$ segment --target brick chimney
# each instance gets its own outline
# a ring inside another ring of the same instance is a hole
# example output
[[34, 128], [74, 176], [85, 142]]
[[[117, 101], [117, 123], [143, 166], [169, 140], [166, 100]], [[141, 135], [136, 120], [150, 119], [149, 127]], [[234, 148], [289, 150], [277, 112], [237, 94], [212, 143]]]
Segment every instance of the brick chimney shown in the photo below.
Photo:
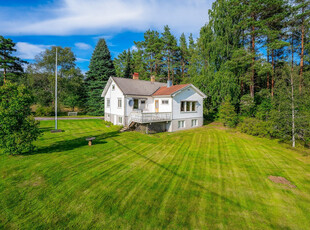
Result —
[[153, 74], [151, 77], [151, 82], [154, 83], [155, 81], [155, 76]]
[[139, 73], [134, 73], [133, 76], [133, 80], [139, 80]]

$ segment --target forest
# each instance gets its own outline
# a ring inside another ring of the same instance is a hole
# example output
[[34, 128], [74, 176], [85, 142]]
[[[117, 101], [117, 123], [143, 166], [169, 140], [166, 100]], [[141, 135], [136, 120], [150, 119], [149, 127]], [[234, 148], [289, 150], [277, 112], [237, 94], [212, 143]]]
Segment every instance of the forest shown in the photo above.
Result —
[[[209, 11], [209, 21], [203, 25], [197, 38], [191, 34], [187, 37], [184, 33], [177, 38], [167, 24], [162, 31], [148, 29], [144, 34], [144, 40], [135, 42], [135, 48], [125, 50], [112, 60], [110, 52], [104, 39], [100, 39], [93, 53], [88, 72], [84, 76], [75, 63], [76, 57], [69, 47], [59, 47], [59, 92], [61, 105], [72, 110], [77, 109], [93, 115], [103, 115], [103, 101], [99, 95], [110, 75], [131, 78], [132, 72], [139, 72], [140, 79], [149, 80], [152, 75], [160, 82], [172, 80], [173, 84], [192, 83], [207, 95], [204, 105], [205, 121], [221, 120], [228, 127], [237, 127], [240, 131], [253, 135], [279, 139], [284, 141], [309, 147], [310, 143], [310, 31], [309, 25], [310, 3], [305, 0], [255, 0], [216, 0]], [[14, 52], [14, 43], [2, 37], [0, 56], [0, 68], [5, 70], [1, 73], [0, 85], [4, 84], [5, 79], [28, 86], [35, 98], [36, 115], [52, 115], [53, 111], [55, 47], [48, 49], [37, 56], [34, 63], [28, 64], [25, 70], [19, 68], [23, 61], [17, 58], [10, 60], [15, 65], [10, 65], [6, 54]]]

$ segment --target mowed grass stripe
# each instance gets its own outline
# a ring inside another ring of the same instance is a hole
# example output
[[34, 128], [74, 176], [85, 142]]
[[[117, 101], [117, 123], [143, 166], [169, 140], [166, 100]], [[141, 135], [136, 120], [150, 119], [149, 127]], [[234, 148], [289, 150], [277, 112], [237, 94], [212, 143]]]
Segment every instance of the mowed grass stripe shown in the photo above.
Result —
[[[153, 229], [272, 229], [278, 228], [293, 229], [306, 229], [310, 224], [310, 172], [310, 161], [304, 152], [293, 151], [273, 141], [254, 137], [223, 129], [219, 124], [173, 133], [164, 133], [153, 135], [146, 135], [134, 132], [118, 133], [119, 127], [107, 127], [102, 120], [59, 121], [59, 127], [66, 132], [54, 134], [49, 133], [54, 124], [52, 120], [40, 122], [45, 134], [37, 141], [38, 150], [30, 155], [12, 157], [0, 156], [0, 228], [13, 229], [45, 228], [112, 229], [118, 228]], [[267, 175], [281, 175], [296, 184], [298, 188], [288, 188], [270, 181]], [[85, 139], [89, 136], [96, 136], [93, 147], [88, 147]]]

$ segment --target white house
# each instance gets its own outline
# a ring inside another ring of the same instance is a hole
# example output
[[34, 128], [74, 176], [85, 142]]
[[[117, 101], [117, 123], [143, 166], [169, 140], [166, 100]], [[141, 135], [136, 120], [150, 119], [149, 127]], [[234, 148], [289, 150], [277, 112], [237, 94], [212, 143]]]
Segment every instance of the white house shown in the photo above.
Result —
[[171, 132], [184, 129], [201, 126], [203, 125], [203, 100], [207, 96], [203, 93], [192, 84], [172, 85], [170, 80], [167, 84], [156, 82], [153, 75], [150, 81], [139, 80], [139, 74], [134, 72], [133, 79], [114, 77], [110, 77], [103, 91], [101, 96], [105, 98], [105, 120], [111, 122], [116, 125], [122, 125], [127, 128], [134, 127], [145, 127], [147, 132], [148, 130], [161, 131], [167, 131]]

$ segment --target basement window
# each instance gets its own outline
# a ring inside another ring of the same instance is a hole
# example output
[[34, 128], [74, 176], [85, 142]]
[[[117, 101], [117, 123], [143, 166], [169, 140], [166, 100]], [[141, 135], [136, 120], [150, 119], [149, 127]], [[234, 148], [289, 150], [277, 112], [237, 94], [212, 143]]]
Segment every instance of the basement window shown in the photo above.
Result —
[[179, 130], [180, 128], [184, 128], [185, 126], [185, 122], [183, 119], [182, 121], [178, 121], [178, 126]]
[[193, 119], [192, 121], [191, 119], [191, 126], [193, 127], [198, 126], [198, 120], [197, 119]]
[[122, 124], [123, 120], [122, 121], [122, 117], [119, 117], [119, 123]]

